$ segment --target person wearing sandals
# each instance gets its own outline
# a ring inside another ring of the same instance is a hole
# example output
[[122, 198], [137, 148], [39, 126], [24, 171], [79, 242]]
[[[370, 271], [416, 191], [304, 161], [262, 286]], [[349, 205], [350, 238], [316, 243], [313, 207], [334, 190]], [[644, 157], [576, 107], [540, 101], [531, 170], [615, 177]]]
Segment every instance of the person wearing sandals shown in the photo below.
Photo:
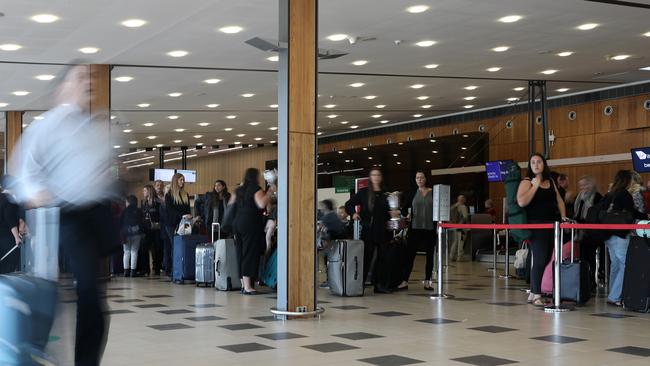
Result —
[[[545, 223], [552, 223], [560, 220], [567, 221], [564, 202], [551, 176], [551, 172], [544, 157], [538, 153], [533, 153], [528, 161], [527, 176], [520, 183], [517, 193], [517, 202], [519, 206], [525, 208], [528, 224]], [[532, 260], [529, 302], [536, 306], [546, 306], [542, 298], [541, 284], [544, 270], [551, 257], [553, 249], [553, 230], [543, 229], [545, 230], [531, 230], [530, 249]]]
[[255, 168], [248, 168], [245, 173], [243, 184], [236, 189], [229, 202], [229, 207], [236, 204], [233, 222], [233, 227], [235, 235], [236, 249], [239, 266], [243, 295], [256, 295], [254, 284], [259, 271], [260, 258], [266, 247], [264, 230], [265, 226], [265, 217], [263, 213], [277, 189], [273, 183], [266, 192], [259, 185], [261, 175], [259, 170]]
[[433, 198], [432, 189], [426, 186], [426, 176], [424, 172], [418, 171], [415, 177], [417, 188], [412, 194], [412, 198], [408, 196], [405, 202], [405, 210], [411, 209], [406, 218], [410, 221], [410, 228], [408, 238], [407, 254], [405, 257], [405, 262], [402, 266], [403, 271], [402, 282], [397, 288], [407, 288], [410, 275], [412, 271], [418, 248], [422, 246], [426, 248], [426, 258], [424, 288], [426, 290], [433, 290], [433, 284], [431, 279], [433, 268], [433, 255], [435, 243], [435, 228], [433, 220]]

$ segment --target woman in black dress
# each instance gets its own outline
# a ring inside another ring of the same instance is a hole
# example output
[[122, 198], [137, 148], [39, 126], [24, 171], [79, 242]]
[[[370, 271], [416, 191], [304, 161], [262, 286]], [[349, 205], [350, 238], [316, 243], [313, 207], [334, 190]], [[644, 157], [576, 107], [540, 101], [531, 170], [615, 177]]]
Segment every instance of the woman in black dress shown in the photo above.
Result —
[[233, 223], [233, 227], [235, 234], [236, 245], [240, 277], [242, 285], [242, 293], [246, 295], [255, 295], [254, 281], [258, 274], [260, 258], [265, 248], [265, 236], [264, 232], [265, 222], [264, 211], [276, 191], [276, 186], [272, 184], [265, 193], [259, 185], [261, 176], [259, 170], [255, 168], [250, 168], [246, 170], [243, 184], [237, 188], [231, 198], [229, 205], [234, 204], [236, 212]]
[[[391, 217], [391, 212], [388, 204], [386, 192], [383, 186], [383, 176], [381, 170], [377, 168], [372, 168], [369, 173], [370, 184], [368, 188], [360, 189], [346, 204], [346, 210], [353, 220], [361, 220], [361, 239], [364, 243], [364, 260], [363, 269], [364, 281], [368, 281], [368, 274], [375, 249], [377, 249], [377, 257], [372, 280], [375, 286], [375, 293], [392, 293], [391, 279], [393, 270], [387, 257], [388, 245], [390, 241], [390, 236], [387, 230], [387, 223]], [[356, 205], [361, 207], [360, 213], [356, 213], [355, 209]]]
[[165, 196], [165, 203], [164, 207], [165, 213], [165, 229], [169, 240], [165, 243], [165, 247], [163, 248], [164, 266], [168, 276], [171, 276], [173, 272], [172, 266], [173, 244], [173, 238], [182, 218], [188, 219], [192, 218], [191, 211], [189, 194], [184, 190], [185, 179], [182, 174], [176, 173], [172, 178], [170, 190]]
[[[521, 181], [517, 192], [517, 202], [519, 206], [525, 208], [528, 224], [551, 223], [561, 220], [567, 220], [564, 202], [553, 180], [545, 158], [540, 153], [535, 153], [529, 158], [527, 177]], [[529, 302], [536, 306], [546, 306], [541, 297], [541, 284], [544, 271], [547, 264], [550, 260], [553, 249], [553, 230], [531, 230], [530, 249], [532, 260]]]
[[160, 215], [161, 205], [156, 198], [154, 187], [151, 185], [146, 185], [143, 190], [143, 199], [141, 207], [144, 217], [144, 234], [143, 247], [147, 250], [139, 255], [145, 255], [146, 260], [142, 269], [148, 272], [149, 256], [148, 250], [151, 251], [153, 259], [153, 274], [157, 276], [160, 272], [162, 265], [162, 244], [160, 238], [161, 219]]

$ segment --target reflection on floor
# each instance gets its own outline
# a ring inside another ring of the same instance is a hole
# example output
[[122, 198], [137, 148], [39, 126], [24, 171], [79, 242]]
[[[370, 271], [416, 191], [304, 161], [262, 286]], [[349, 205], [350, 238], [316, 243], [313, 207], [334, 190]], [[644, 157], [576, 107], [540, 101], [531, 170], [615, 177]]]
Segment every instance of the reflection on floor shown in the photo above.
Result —
[[[162, 278], [112, 279], [106, 295], [111, 315], [110, 334], [103, 361], [104, 365], [334, 365], [368, 365], [391, 366], [418, 364], [437, 365], [502, 365], [518, 363], [524, 365], [617, 365], [650, 365], [650, 314], [629, 313], [607, 305], [602, 295], [592, 299], [587, 305], [569, 313], [550, 314], [526, 304], [525, 284], [521, 281], [493, 278], [484, 264], [466, 262], [449, 267], [447, 291], [457, 297], [440, 301], [430, 299], [420, 283], [422, 272], [414, 272], [409, 290], [389, 295], [373, 295], [371, 290], [362, 298], [341, 298], [329, 295], [328, 290], [319, 290], [319, 302], [327, 309], [321, 320], [276, 321], [267, 310], [275, 304], [275, 295], [243, 296], [237, 292], [226, 293], [190, 285], [174, 285]], [[62, 285], [63, 299], [49, 350], [63, 365], [72, 365], [73, 343], [74, 290], [68, 282]], [[416, 268], [423, 268], [422, 258], [417, 258]]]

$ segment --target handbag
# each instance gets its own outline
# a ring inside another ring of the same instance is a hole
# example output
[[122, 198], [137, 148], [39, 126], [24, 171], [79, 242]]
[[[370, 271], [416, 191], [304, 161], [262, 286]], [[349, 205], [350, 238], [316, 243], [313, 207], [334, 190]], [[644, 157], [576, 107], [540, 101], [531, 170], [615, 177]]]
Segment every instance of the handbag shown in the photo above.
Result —
[[599, 222], [602, 224], [630, 224], [634, 222], [634, 217], [633, 213], [626, 210], [618, 210], [614, 208], [614, 201], [615, 197], [612, 197], [607, 210], [600, 211], [598, 214]]
[[517, 250], [515, 254], [514, 268], [517, 269], [521, 269], [525, 268], [526, 264], [526, 261], [529, 254], [528, 242], [524, 241], [522, 245], [521, 249]]
[[183, 218], [180, 222], [178, 227], [176, 231], [176, 234], [180, 236], [192, 235], [192, 221], [187, 219]]

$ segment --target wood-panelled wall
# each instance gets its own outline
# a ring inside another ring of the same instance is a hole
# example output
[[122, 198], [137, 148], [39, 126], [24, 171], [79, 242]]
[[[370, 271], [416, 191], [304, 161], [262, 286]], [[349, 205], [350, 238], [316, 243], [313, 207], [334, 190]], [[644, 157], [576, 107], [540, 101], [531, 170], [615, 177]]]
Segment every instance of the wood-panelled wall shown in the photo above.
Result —
[[[650, 111], [644, 109], [644, 102], [650, 98], [649, 94], [553, 108], [549, 112], [549, 129], [557, 137], [550, 151], [550, 159], [557, 159], [623, 153], [629, 153], [631, 148], [650, 146]], [[489, 160], [512, 159], [516, 161], [526, 161], [528, 157], [528, 132], [527, 113], [513, 115], [508, 115], [493, 119], [479, 120], [409, 131], [319, 145], [319, 153], [331, 152], [335, 148], [339, 150], [386, 144], [389, 138], [393, 143], [408, 141], [408, 136], [415, 140], [428, 138], [432, 132], [436, 137], [450, 135], [456, 127], [461, 134], [478, 131], [480, 125], [484, 125], [489, 136]], [[616, 171], [620, 169], [632, 169], [631, 161], [624, 162], [556, 167], [555, 171], [568, 174], [572, 190], [577, 191], [577, 180], [580, 176], [588, 174], [596, 177], [600, 192], [605, 192]], [[500, 212], [500, 203], [504, 195], [503, 183], [489, 183], [490, 196]], [[541, 126], [536, 125], [536, 147], [539, 152], [543, 149]], [[606, 115], [603, 110], [608, 106], [613, 107], [613, 113]], [[569, 116], [570, 111], [576, 112], [576, 118], [570, 121]], [[512, 128], [505, 128], [508, 120], [512, 120]], [[644, 175], [644, 179], [650, 179], [650, 175]]]
[[[273, 160], [277, 159], [277, 147], [266, 147], [249, 149], [215, 154], [204, 157], [187, 159], [187, 169], [193, 170], [197, 170], [197, 183], [187, 184], [187, 191], [191, 194], [202, 194], [212, 189], [215, 180], [220, 179], [224, 180], [227, 184], [230, 191], [234, 190], [242, 180], [245, 170], [250, 167], [258, 168], [263, 172], [266, 160]], [[149, 177], [149, 169], [154, 166], [138, 168], [136, 172], [129, 172], [129, 176], [127, 179], [127, 190], [138, 197], [142, 197], [142, 187], [146, 184], [150, 184]], [[176, 169], [182, 168], [179, 160], [174, 162], [166, 163], [165, 168]]]

